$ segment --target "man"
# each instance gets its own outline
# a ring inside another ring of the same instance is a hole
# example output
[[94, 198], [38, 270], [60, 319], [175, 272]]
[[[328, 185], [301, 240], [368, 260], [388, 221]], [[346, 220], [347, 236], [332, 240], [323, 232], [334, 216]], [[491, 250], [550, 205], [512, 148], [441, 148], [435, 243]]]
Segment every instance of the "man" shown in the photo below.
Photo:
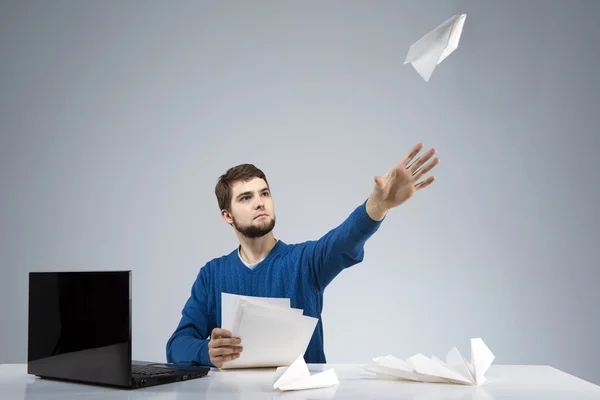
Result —
[[250, 164], [239, 165], [228, 170], [218, 181], [215, 191], [223, 219], [234, 228], [240, 243], [239, 247], [227, 255], [212, 260], [200, 269], [182, 313], [181, 321], [166, 344], [167, 362], [194, 362], [219, 368], [225, 363], [238, 357], [243, 350], [243, 343], [229, 332], [220, 328], [221, 292], [252, 296], [290, 298], [291, 307], [303, 309], [305, 314], [319, 319], [313, 335], [304, 356], [306, 363], [325, 363], [321, 317], [324, 289], [341, 271], [362, 261], [364, 256], [364, 244], [377, 230], [389, 210], [405, 202], [420, 190], [430, 185], [435, 180], [433, 176], [418, 182], [426, 174], [439, 163], [439, 158], [429, 161], [437, 150], [431, 149], [421, 157], [414, 159], [423, 147], [420, 142], [383, 176], [375, 177], [374, 189], [366, 201], [356, 208], [343, 223], [319, 239], [296, 244], [287, 244], [275, 238], [273, 232], [276, 220], [269, 185], [263, 172]]

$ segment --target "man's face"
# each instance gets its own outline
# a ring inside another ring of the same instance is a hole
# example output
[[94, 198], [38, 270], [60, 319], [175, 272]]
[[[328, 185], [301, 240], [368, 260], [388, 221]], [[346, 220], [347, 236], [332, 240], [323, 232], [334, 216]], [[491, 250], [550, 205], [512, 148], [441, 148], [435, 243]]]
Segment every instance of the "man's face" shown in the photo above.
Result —
[[275, 219], [273, 203], [269, 189], [265, 181], [259, 178], [254, 178], [250, 181], [246, 182], [241, 181], [234, 184], [232, 188], [232, 196], [230, 218], [225, 217], [226, 221], [232, 224], [238, 232], [249, 238], [256, 238], [261, 237], [271, 232], [275, 225]]

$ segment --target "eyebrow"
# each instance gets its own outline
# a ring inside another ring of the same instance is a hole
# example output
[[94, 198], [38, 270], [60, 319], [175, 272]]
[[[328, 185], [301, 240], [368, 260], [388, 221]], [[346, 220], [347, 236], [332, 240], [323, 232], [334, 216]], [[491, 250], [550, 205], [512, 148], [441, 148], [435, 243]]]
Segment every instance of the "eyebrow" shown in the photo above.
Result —
[[[251, 195], [252, 193], [251, 191], [247, 191], [242, 193], [235, 197], [238, 199], [238, 200], [243, 197], [247, 195]], [[259, 192], [269, 191], [269, 188], [267, 187], [263, 187]]]

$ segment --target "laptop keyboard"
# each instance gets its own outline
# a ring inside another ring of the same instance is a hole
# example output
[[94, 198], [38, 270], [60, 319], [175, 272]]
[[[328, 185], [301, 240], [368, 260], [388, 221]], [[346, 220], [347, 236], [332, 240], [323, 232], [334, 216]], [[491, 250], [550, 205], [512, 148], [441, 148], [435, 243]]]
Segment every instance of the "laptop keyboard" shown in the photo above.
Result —
[[170, 373], [177, 372], [180, 371], [172, 368], [158, 367], [150, 365], [137, 365], [133, 364], [132, 367], [132, 374], [151, 376], [172, 374]]

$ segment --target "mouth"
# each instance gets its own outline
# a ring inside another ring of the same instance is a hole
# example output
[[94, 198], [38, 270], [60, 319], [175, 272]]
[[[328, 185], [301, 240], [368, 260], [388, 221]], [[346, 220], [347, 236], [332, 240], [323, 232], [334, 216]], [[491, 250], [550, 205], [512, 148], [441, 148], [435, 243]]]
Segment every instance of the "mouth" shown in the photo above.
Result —
[[264, 214], [259, 214], [259, 215], [255, 217], [255, 219], [259, 219], [265, 217], [269, 216], [268, 215], [263, 213]]

